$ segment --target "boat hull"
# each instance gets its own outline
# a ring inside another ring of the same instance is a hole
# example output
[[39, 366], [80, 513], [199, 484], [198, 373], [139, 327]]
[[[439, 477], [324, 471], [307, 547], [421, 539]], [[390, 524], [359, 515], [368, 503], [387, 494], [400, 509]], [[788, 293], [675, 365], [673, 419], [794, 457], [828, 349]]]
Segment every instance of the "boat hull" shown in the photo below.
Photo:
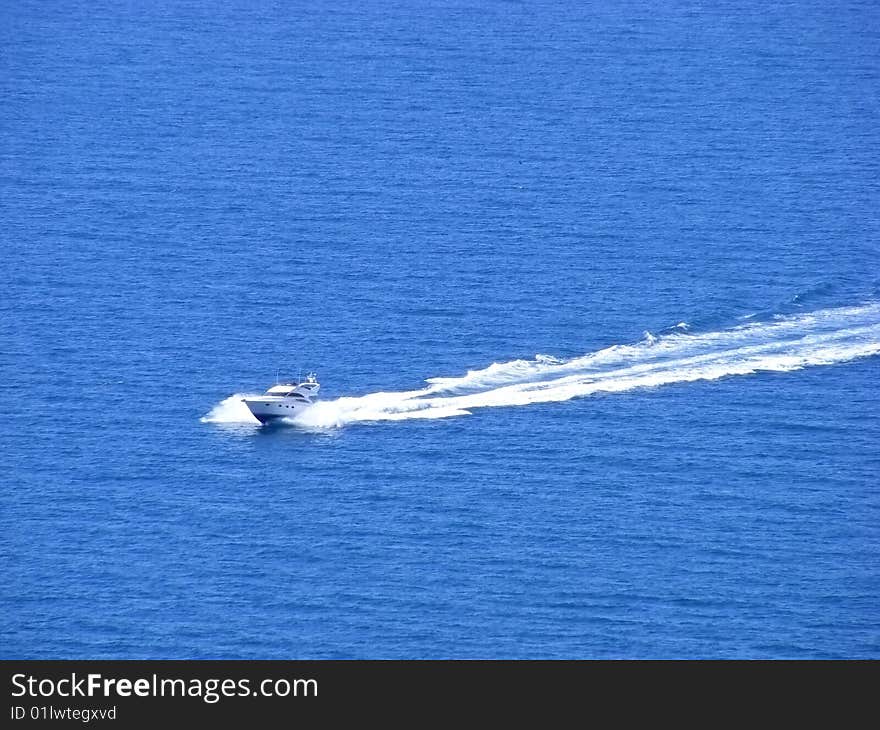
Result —
[[254, 417], [263, 424], [282, 419], [295, 417], [311, 406], [311, 403], [292, 398], [276, 398], [263, 396], [242, 399]]

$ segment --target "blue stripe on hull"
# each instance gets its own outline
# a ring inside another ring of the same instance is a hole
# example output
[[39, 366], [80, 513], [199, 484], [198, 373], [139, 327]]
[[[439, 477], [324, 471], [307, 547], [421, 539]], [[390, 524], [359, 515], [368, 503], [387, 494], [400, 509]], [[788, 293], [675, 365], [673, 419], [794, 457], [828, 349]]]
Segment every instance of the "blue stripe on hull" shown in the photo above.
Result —
[[277, 420], [281, 419], [285, 417], [283, 414], [262, 414], [252, 414], [263, 424], [265, 424]]

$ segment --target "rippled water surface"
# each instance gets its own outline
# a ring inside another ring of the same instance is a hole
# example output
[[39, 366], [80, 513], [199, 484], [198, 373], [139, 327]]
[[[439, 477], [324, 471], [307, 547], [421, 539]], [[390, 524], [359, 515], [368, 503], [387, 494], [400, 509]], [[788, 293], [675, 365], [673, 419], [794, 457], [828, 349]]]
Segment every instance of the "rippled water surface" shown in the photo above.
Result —
[[[0, 654], [6, 657], [220, 658], [641, 657], [880, 657], [880, 157], [880, 15], [874, 2], [826, 3], [471, 3], [453, 2], [338, 3], [321, 8], [279, 3], [6, 3], [0, 11], [0, 246], [0, 460], [2, 464]], [[260, 428], [239, 398], [309, 368], [320, 375], [322, 401], [296, 421]]]

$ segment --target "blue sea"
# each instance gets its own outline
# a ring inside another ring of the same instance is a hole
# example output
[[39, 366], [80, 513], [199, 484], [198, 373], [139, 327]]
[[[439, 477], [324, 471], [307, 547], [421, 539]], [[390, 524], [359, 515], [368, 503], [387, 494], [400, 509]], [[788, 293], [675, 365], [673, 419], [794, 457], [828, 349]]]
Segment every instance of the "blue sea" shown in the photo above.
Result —
[[[880, 10], [875, 2], [477, 2], [473, 0], [364, 2], [25, 2], [0, 7], [0, 495], [0, 656], [17, 658], [880, 658]], [[240, 398], [310, 369], [320, 377], [321, 401], [298, 418], [261, 428]]]

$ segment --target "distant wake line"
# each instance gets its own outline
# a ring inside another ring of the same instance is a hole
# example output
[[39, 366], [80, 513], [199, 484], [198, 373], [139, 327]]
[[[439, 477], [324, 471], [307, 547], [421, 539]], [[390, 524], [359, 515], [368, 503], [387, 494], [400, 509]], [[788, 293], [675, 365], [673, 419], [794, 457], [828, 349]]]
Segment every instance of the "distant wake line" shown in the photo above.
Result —
[[[818, 365], [829, 365], [880, 354], [880, 303], [874, 303], [778, 317], [770, 321], [750, 323], [722, 331], [690, 334], [682, 323], [675, 332], [657, 337], [647, 333], [642, 341], [631, 345], [616, 345], [565, 361], [538, 354], [533, 360], [515, 360], [468, 372], [461, 377], [431, 378], [421, 390], [378, 393], [319, 402], [290, 422], [306, 428], [333, 428], [356, 422], [440, 418], [469, 414], [474, 409], [564, 401], [600, 392], [619, 392], [674, 383], [709, 380], [764, 371], [785, 372]], [[241, 400], [242, 394], [236, 394], [219, 403], [201, 420], [216, 423], [257, 423]]]

